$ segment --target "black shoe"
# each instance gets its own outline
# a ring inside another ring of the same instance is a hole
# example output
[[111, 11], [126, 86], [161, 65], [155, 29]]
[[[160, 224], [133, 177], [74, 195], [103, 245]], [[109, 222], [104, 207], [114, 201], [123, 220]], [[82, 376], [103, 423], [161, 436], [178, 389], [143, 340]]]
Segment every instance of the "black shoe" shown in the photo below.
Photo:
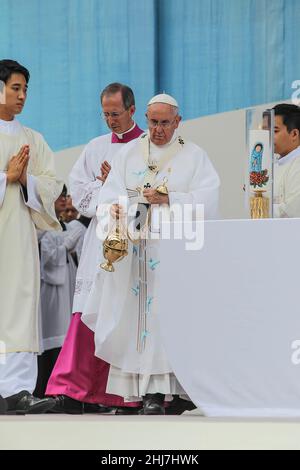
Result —
[[134, 407], [118, 407], [116, 410], [115, 416], [116, 415], [135, 415], [139, 414], [140, 410], [144, 409], [140, 406], [136, 406]]
[[103, 413], [111, 413], [116, 409], [115, 407], [111, 407], [100, 404], [98, 404], [84, 403], [84, 413], [98, 413], [96, 414]]
[[7, 403], [5, 399], [0, 395], [0, 415], [6, 414], [7, 408]]
[[143, 398], [143, 409], [140, 414], [149, 415], [164, 415], [165, 413], [164, 403], [165, 395], [160, 393], [155, 393], [157, 394], [146, 394]]
[[55, 400], [52, 398], [46, 398], [40, 399], [34, 396], [27, 391], [21, 391], [19, 393], [6, 398], [7, 406], [7, 412], [10, 414], [14, 413], [17, 414], [38, 414], [45, 413], [55, 406]]
[[196, 409], [196, 407], [193, 402], [181, 398], [177, 395], [175, 395], [173, 399], [170, 403], [168, 407], [166, 407], [165, 412], [166, 415], [179, 415], [183, 413], [185, 411], [190, 411], [194, 409]]
[[55, 406], [49, 411], [52, 413], [56, 413], [77, 414], [83, 414], [84, 412], [84, 403], [80, 401], [76, 400], [65, 395], [59, 395], [54, 398], [55, 402]]

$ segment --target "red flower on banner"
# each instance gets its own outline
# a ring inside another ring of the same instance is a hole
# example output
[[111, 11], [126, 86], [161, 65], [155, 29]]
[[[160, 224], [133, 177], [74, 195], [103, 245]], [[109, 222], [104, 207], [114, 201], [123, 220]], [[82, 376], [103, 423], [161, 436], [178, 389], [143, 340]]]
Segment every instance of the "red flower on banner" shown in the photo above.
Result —
[[263, 170], [259, 172], [254, 172], [253, 170], [250, 174], [250, 186], [251, 186], [255, 187], [253, 188], [260, 187], [260, 188], [266, 185], [269, 180], [269, 178], [267, 174], [268, 172], [268, 170]]

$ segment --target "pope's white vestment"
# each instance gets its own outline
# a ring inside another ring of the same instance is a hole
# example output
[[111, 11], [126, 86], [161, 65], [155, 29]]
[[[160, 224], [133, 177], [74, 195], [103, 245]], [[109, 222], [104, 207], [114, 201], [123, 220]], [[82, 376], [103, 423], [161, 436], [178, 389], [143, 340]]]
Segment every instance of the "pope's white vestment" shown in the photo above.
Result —
[[[106, 272], [99, 268], [94, 285], [87, 302], [82, 319], [95, 333], [95, 354], [111, 364], [107, 392], [117, 394], [132, 400], [136, 399], [148, 393], [184, 393], [174, 377], [160, 337], [159, 316], [164, 314], [157, 309], [157, 287], [159, 264], [158, 240], [147, 240], [143, 267], [147, 286], [143, 299], [147, 321], [143, 328], [139, 327], [140, 309], [141, 245], [133, 245], [129, 242], [128, 256], [114, 265], [115, 273]], [[219, 178], [206, 153], [196, 145], [181, 138], [175, 132], [170, 143], [164, 146], [156, 146], [150, 142], [147, 133], [129, 144], [120, 151], [118, 161], [113, 163], [111, 172], [99, 196], [99, 208], [119, 202], [119, 197], [124, 196], [130, 207], [136, 202], [130, 196], [134, 190], [144, 185], [149, 161], [156, 163], [163, 162], [152, 183], [152, 188], [162, 184], [166, 177], [169, 194], [170, 209], [177, 204], [182, 208], [186, 203], [194, 208], [198, 204], [204, 204], [204, 218], [216, 218], [218, 214], [218, 198]], [[148, 162], [144, 157], [145, 144], [150, 150]], [[176, 259], [170, 269], [176, 269]], [[101, 225], [102, 218], [100, 213], [98, 221]]]

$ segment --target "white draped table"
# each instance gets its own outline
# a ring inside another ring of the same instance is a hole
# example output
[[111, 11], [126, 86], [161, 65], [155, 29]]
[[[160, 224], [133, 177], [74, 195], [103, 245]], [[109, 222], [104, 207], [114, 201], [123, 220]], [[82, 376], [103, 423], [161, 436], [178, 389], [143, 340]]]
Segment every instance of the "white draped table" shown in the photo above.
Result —
[[184, 240], [161, 241], [159, 274], [161, 278], [158, 295], [162, 337], [171, 363], [176, 375], [190, 397], [204, 412], [207, 416], [300, 417], [300, 219], [272, 219], [268, 220], [226, 220], [205, 222], [203, 249], [196, 251], [186, 251]]

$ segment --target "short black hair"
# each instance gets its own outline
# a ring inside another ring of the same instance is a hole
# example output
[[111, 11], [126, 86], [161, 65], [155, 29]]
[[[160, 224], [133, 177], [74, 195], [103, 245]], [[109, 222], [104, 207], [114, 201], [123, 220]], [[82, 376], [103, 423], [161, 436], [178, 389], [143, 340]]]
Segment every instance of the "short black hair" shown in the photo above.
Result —
[[132, 89], [126, 85], [116, 82], [110, 84], [104, 88], [101, 94], [101, 102], [102, 104], [103, 97], [109, 95], [114, 94], [120, 91], [122, 95], [123, 105], [126, 110], [130, 108], [130, 106], [135, 105], [135, 98]]
[[2, 59], [4, 60], [0, 60], [0, 80], [5, 83], [10, 79], [11, 75], [15, 73], [21, 74], [25, 77], [26, 83], [28, 83], [30, 78], [30, 74], [28, 70], [23, 66], [17, 62], [13, 60], [7, 59]]
[[273, 107], [275, 116], [281, 116], [282, 118], [283, 123], [287, 128], [288, 132], [290, 132], [294, 129], [298, 129], [300, 134], [300, 107], [293, 104], [284, 103], [280, 104], [277, 104], [277, 105]]

